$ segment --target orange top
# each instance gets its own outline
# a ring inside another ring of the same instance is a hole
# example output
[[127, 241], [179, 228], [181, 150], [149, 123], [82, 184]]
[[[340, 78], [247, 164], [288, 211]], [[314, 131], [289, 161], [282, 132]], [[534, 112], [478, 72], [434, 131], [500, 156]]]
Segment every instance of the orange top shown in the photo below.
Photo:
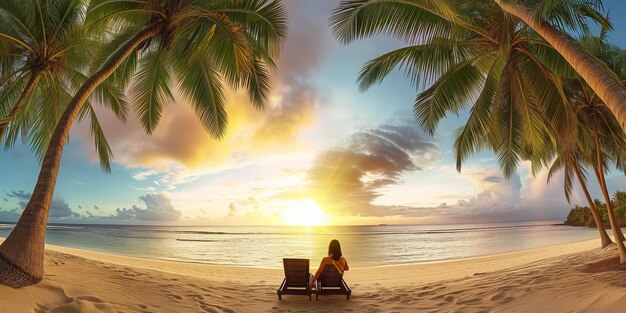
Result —
[[313, 282], [314, 282], [318, 279], [322, 272], [325, 266], [331, 264], [335, 266], [339, 272], [339, 273], [343, 274], [345, 270], [349, 270], [349, 267], [346, 259], [342, 256], [339, 260], [335, 261], [331, 256], [328, 256], [323, 258], [317, 271], [312, 281]]

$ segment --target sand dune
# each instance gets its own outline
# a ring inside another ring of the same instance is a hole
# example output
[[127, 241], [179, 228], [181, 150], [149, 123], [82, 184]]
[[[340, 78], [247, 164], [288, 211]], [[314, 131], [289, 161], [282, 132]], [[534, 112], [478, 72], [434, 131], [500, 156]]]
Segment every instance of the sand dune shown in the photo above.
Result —
[[48, 246], [46, 253], [46, 277], [40, 284], [18, 290], [0, 285], [0, 312], [266, 312], [327, 312], [332, 310], [348, 312], [616, 312], [622, 312], [626, 306], [626, 272], [614, 270], [616, 250], [614, 246], [603, 250], [597, 249], [598, 242], [594, 240], [478, 258], [434, 263], [379, 267], [355, 268], [345, 274], [353, 290], [351, 300], [336, 296], [328, 296], [309, 302], [307, 297], [286, 295], [281, 302], [277, 299], [275, 291], [282, 278], [282, 270], [215, 266], [134, 258], [53, 246]]

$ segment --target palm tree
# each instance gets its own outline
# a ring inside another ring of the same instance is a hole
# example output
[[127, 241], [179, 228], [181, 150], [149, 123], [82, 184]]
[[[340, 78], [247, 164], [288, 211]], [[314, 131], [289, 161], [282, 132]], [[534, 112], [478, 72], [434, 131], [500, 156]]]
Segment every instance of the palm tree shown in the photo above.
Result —
[[[0, 3], [0, 46], [4, 47], [2, 54], [2, 75], [0, 82], [0, 143], [4, 140], [5, 149], [11, 147], [19, 137], [26, 137], [31, 148], [39, 158], [43, 157], [54, 127], [76, 87], [84, 81], [84, 72], [87, 68], [90, 54], [95, 46], [95, 41], [88, 37], [82, 28], [84, 5], [81, 0], [41, 1], [6, 0]], [[109, 172], [111, 153], [95, 113], [89, 103], [81, 113], [80, 119], [90, 117], [91, 133], [104, 170]], [[98, 87], [93, 96], [112, 109], [123, 119], [126, 113], [126, 105], [122, 93], [113, 86], [105, 84]]]
[[[575, 176], [582, 189], [589, 206], [595, 224], [600, 236], [602, 249], [609, 246], [612, 242], [606, 231], [600, 214], [588, 190], [586, 182], [586, 174], [583, 163], [584, 157], [581, 157], [581, 153], [579, 149], [580, 145], [574, 144], [563, 145], [557, 144], [558, 147], [566, 147], [568, 148], [559, 149], [556, 157], [549, 169], [547, 180], [548, 184], [559, 170], [564, 169], [564, 193], [569, 204], [573, 182], [573, 177]], [[581, 129], [578, 134], [585, 133]], [[581, 128], [584, 125], [580, 124]]]
[[286, 35], [286, 19], [284, 7], [279, 1], [258, 0], [246, 1], [205, 1], [181, 0], [165, 1], [143, 0], [128, 1], [120, 0], [94, 0], [89, 4], [87, 20], [95, 29], [107, 29], [116, 36], [110, 41], [116, 45], [104, 51], [110, 51], [100, 69], [88, 78], [69, 103], [54, 131], [32, 196], [17, 224], [0, 248], [0, 282], [17, 288], [42, 280], [44, 239], [49, 207], [53, 193], [62, 153], [69, 134], [70, 128], [88, 97], [96, 87], [111, 77], [120, 81], [122, 85], [129, 82], [134, 106], [146, 130], [150, 133], [158, 124], [164, 104], [173, 97], [170, 89], [173, 73], [178, 88], [194, 108], [204, 128], [211, 134], [219, 138], [223, 135], [227, 122], [224, 107], [223, 83], [244, 88], [256, 106], [261, 107], [266, 101], [270, 87], [268, 70], [274, 65], [273, 58], [278, 54], [281, 43]]
[[[626, 247], [623, 242], [624, 238], [619, 226], [611, 200], [604, 175], [609, 160], [619, 169], [625, 170], [626, 135], [615, 117], [605, 104], [584, 80], [580, 77], [568, 82], [566, 90], [569, 100], [577, 113], [578, 118], [581, 122], [590, 132], [591, 141], [588, 157], [601, 188], [607, 207], [609, 220], [620, 255], [620, 263], [626, 263]], [[609, 70], [618, 82], [625, 78], [617, 76], [611, 68], [615, 68], [620, 74], [625, 73], [621, 70], [623, 51], [618, 48], [607, 43], [604, 37], [595, 37], [587, 35], [582, 37], [580, 41], [583, 47], [604, 63], [603, 66]]]
[[[469, 0], [431, 1], [403, 1], [352, 0], [342, 1], [330, 19], [336, 37], [344, 43], [381, 33], [388, 34], [404, 41], [408, 46], [387, 53], [368, 62], [363, 68], [359, 77], [360, 88], [365, 89], [381, 81], [395, 68], [399, 68], [416, 85], [431, 85], [418, 95], [413, 108], [418, 124], [427, 132], [432, 135], [441, 119], [449, 112], [457, 112], [471, 106], [469, 117], [465, 125], [457, 131], [454, 147], [459, 171], [465, 159], [480, 150], [490, 148], [496, 153], [505, 177], [513, 175], [520, 161], [527, 158], [532, 161], [533, 174], [550, 161], [554, 153], [555, 131], [572, 129], [576, 122], [575, 115], [562, 91], [561, 76], [573, 77], [575, 73], [559, 55], [539, 37], [513, 17], [503, 12], [495, 3]], [[563, 132], [575, 136], [575, 132]]]
[[[520, 19], [535, 31], [560, 53], [579, 74], [595, 93], [606, 105], [615, 116], [622, 127], [626, 124], [626, 89], [602, 63], [582, 47], [559, 26], [569, 27], [575, 24], [585, 24], [584, 16], [573, 14], [576, 9], [581, 9], [589, 12], [588, 17], [598, 18], [597, 11], [602, 5], [601, 0], [528, 0], [524, 1], [502, 0], [493, 0], [504, 10]], [[549, 19], [554, 11], [564, 12], [571, 16], [570, 23], [551, 23]], [[608, 28], [608, 23], [603, 26]], [[523, 7], [520, 3], [527, 5]]]

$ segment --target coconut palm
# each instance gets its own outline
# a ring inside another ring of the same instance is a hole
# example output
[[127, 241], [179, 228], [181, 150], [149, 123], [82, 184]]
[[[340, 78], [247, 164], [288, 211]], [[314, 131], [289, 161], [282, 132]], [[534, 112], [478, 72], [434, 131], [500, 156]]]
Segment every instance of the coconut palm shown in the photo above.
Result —
[[220, 138], [224, 133], [227, 121], [225, 110], [224, 83], [245, 89], [256, 107], [262, 107], [268, 96], [270, 85], [269, 69], [273, 66], [281, 44], [286, 35], [286, 19], [284, 7], [279, 1], [259, 0], [239, 1], [235, 0], [213, 1], [175, 0], [166, 1], [144, 0], [93, 0], [87, 11], [87, 20], [94, 29], [107, 31], [112, 34], [112, 45], [105, 49], [102, 65], [79, 89], [68, 105], [55, 129], [44, 158], [42, 167], [32, 196], [15, 228], [0, 247], [0, 282], [17, 288], [40, 281], [43, 274], [43, 255], [45, 228], [63, 149], [68, 138], [70, 128], [88, 97], [96, 87], [111, 77], [124, 85], [129, 84], [133, 105], [145, 129], [150, 132], [158, 125], [164, 105], [172, 99], [173, 79], [178, 89], [194, 109], [201, 123], [210, 135]]
[[[568, 147], [565, 149], [558, 149], [557, 156], [549, 168], [547, 182], [549, 183], [556, 173], [563, 169], [564, 173], [564, 191], [568, 204], [571, 199], [571, 193], [573, 185], [574, 176], [579, 184], [588, 203], [595, 224], [600, 236], [602, 248], [606, 247], [612, 243], [612, 242], [605, 229], [602, 217], [589, 192], [587, 186], [587, 180], [585, 166], [589, 165], [584, 162], [585, 159], [579, 149], [580, 143], [583, 139], [580, 135], [584, 133], [584, 130], [580, 130], [578, 144], [575, 143], [563, 145], [558, 144], [563, 140], [558, 140], [557, 147]], [[583, 128], [583, 123], [579, 125]]]
[[[77, 85], [83, 82], [90, 55], [96, 43], [81, 27], [84, 19], [84, 3], [80, 0], [61, 0], [57, 1], [43, 0], [7, 0], [0, 3], [0, 62], [1, 73], [0, 84], [0, 142], [4, 141], [5, 148], [10, 148], [19, 137], [26, 138], [31, 148], [39, 158], [43, 157], [54, 127]], [[94, 110], [88, 102], [81, 112], [80, 119], [89, 118], [91, 123], [91, 133], [104, 170], [110, 170], [111, 153]], [[100, 99], [99, 103], [109, 105], [121, 118], [125, 118], [126, 106], [122, 92], [108, 83], [97, 88], [93, 98]]]
[[[602, 2], [598, 0], [493, 0], [504, 10], [520, 19], [535, 31], [560, 53], [579, 74], [595, 93], [606, 105], [615, 116], [622, 127], [626, 124], [626, 89], [599, 60], [588, 52], [566, 33], [566, 29], [572, 26], [585, 25], [584, 15], [577, 14], [577, 12], [588, 11], [587, 17], [598, 18], [597, 12], [602, 6]], [[556, 23], [553, 19], [555, 12], [560, 12], [570, 17], [568, 19], [559, 19]], [[609, 27], [606, 23], [603, 27]]]
[[[427, 132], [432, 135], [441, 119], [449, 112], [457, 112], [470, 106], [469, 118], [463, 127], [458, 130], [454, 145], [458, 171], [465, 159], [480, 150], [490, 148], [496, 153], [505, 177], [511, 177], [522, 159], [532, 160], [534, 173], [553, 157], [556, 131], [575, 129], [575, 115], [562, 91], [561, 76], [573, 77], [574, 71], [555, 51], [533, 32], [510, 15], [506, 14], [493, 2], [467, 0], [431, 1], [403, 1], [351, 0], [342, 2], [330, 18], [335, 36], [344, 43], [380, 33], [388, 34], [404, 41], [408, 46], [387, 53], [368, 62], [363, 68], [359, 77], [360, 88], [365, 89], [382, 81], [393, 69], [398, 68], [414, 83], [428, 87], [417, 96], [413, 107], [418, 124]], [[575, 132], [563, 132], [575, 136]]]
[[[584, 80], [580, 75], [577, 79], [569, 80], [566, 86], [566, 93], [569, 100], [577, 114], [580, 124], [585, 126], [586, 131], [580, 131], [581, 136], [586, 133], [592, 139], [584, 139], [580, 137], [579, 146], [587, 146], [587, 157], [598, 181], [607, 207], [609, 220], [620, 255], [620, 263], [626, 263], [626, 248], [623, 243], [624, 239], [613, 207], [604, 175], [610, 163], [620, 170], [625, 170], [626, 140], [626, 135], [615, 117], [605, 104]], [[620, 49], [607, 43], [605, 38], [587, 35], [580, 38], [581, 45], [599, 60], [603, 62], [603, 66], [608, 69], [617, 81], [622, 81], [626, 76], [619, 77], [615, 72], [623, 76], [624, 52]]]
[[614, 236], [620, 251], [620, 258], [622, 263], [626, 263], [626, 248], [623, 243], [624, 237], [620, 229], [616, 218], [614, 209], [611, 203], [609, 193], [604, 174], [608, 168], [607, 161], [611, 161], [617, 168], [623, 168], [624, 160], [624, 153], [626, 153], [626, 136], [621, 127], [613, 115], [604, 104], [593, 92], [588, 86], [581, 81], [579, 87], [572, 90], [572, 101], [578, 112], [580, 117], [591, 131], [593, 140], [593, 145], [592, 153], [589, 158], [592, 163], [592, 167], [601, 189], [602, 193], [607, 205], [608, 215]]

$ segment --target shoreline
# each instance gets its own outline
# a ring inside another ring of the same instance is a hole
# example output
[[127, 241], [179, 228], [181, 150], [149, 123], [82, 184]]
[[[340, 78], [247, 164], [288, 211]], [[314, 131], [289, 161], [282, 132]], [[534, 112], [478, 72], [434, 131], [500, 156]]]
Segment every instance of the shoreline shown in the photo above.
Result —
[[[479, 273], [504, 270], [545, 259], [592, 250], [600, 246], [600, 239], [593, 239], [545, 246], [502, 253], [465, 258], [398, 264], [352, 267], [346, 276], [365, 276], [383, 286], [397, 286], [451, 279], [469, 276]], [[277, 268], [212, 264], [140, 257], [56, 245], [46, 244], [46, 251], [52, 251], [94, 261], [104, 261], [117, 265], [157, 271], [206, 279], [225, 279], [231, 274], [252, 276], [257, 275], [269, 276], [282, 275], [283, 268]], [[315, 271], [318, 260], [310, 260], [311, 272]], [[408, 278], [404, 272], [421, 272]], [[0, 243], [5, 239], [0, 237]], [[378, 268], [385, 271], [376, 271]], [[219, 272], [224, 275], [215, 275]]]
[[[160, 258], [156, 257], [127, 254], [89, 248], [90, 247], [76, 247], [45, 243], [45, 249], [54, 251], [82, 256], [83, 254], [88, 255], [118, 258], [126, 258], [136, 260], [144, 260], [168, 262], [218, 267], [227, 267], [251, 269], [272, 270], [282, 270], [282, 264], [278, 267], [272, 267], [249, 265], [227, 264], [222, 264], [188, 260]], [[564, 245], [573, 245], [587, 242], [591, 242], [598, 239], [584, 239], [562, 243], [552, 243], [542, 246], [489, 254], [484, 254], [466, 257], [430, 260], [388, 264], [357, 266], [351, 266], [354, 268], [365, 268], [369, 269], [393, 267], [398, 267], [424, 265], [452, 262], [467, 261], [508, 255], [546, 249], [553, 247], [558, 247]], [[6, 237], [0, 237], [0, 244], [4, 241]], [[313, 264], [316, 260], [311, 260]], [[571, 226], [575, 228], [580, 226]]]
[[[626, 272], [602, 269], [594, 272], [584, 271], [588, 265], [613, 260], [617, 254], [615, 245], [599, 250], [599, 239], [595, 239], [486, 256], [425, 263], [380, 266], [354, 267], [345, 273], [344, 278], [354, 292], [348, 302], [344, 297], [328, 296], [309, 302], [308, 297], [287, 296], [279, 302], [275, 293], [283, 277], [283, 269], [223, 266], [131, 257], [46, 244], [45, 277], [39, 284], [19, 289], [0, 285], [0, 311], [4, 313], [39, 312], [309, 312], [320, 313], [332, 310], [363, 312], [412, 312], [416, 311], [505, 312], [529, 312], [620, 311], [626, 304], [625, 284]], [[315, 271], [317, 260], [311, 260], [311, 271]]]

